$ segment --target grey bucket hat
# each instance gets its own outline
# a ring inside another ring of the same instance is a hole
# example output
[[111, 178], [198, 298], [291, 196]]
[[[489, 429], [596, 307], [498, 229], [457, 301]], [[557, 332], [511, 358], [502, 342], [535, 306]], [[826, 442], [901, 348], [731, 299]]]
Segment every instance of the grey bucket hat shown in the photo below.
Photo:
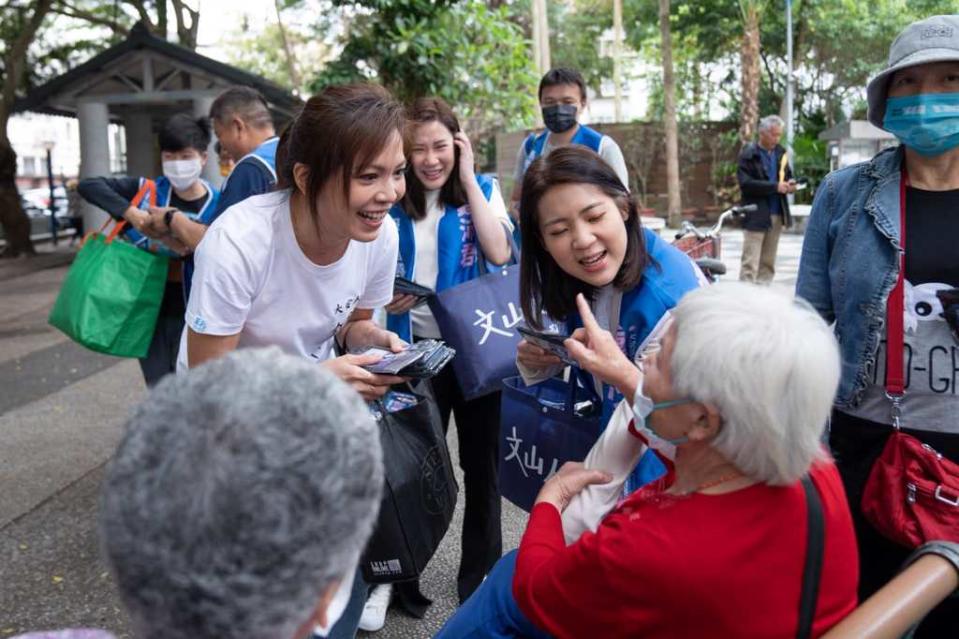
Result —
[[959, 15], [938, 15], [916, 22], [905, 28], [891, 45], [887, 68], [870, 80], [867, 87], [868, 111], [868, 120], [874, 125], [882, 129], [889, 82], [896, 71], [908, 67], [937, 62], [950, 61], [959, 61]]

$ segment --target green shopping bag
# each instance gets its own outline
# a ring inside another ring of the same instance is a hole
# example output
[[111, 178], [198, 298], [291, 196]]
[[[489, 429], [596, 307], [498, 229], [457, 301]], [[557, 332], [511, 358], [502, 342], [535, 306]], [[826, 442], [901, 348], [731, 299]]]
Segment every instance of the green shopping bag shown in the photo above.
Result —
[[141, 250], [118, 236], [126, 222], [119, 222], [108, 236], [92, 232], [85, 239], [70, 269], [47, 321], [82, 345], [95, 351], [123, 357], [146, 357], [154, 331], [165, 287], [168, 264], [167, 256]]

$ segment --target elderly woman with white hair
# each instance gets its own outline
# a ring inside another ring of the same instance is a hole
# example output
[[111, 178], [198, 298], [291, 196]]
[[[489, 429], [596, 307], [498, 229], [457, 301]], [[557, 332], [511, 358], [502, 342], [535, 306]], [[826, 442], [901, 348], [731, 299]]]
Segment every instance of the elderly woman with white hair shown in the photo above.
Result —
[[[813, 637], [823, 633], [855, 608], [858, 567], [851, 519], [837, 470], [819, 442], [840, 375], [837, 346], [826, 324], [808, 307], [763, 287], [730, 282], [689, 292], [674, 310], [674, 322], [663, 337], [658, 352], [647, 352], [638, 367], [621, 353], [612, 335], [598, 327], [584, 299], [577, 300], [585, 325], [565, 344], [580, 365], [634, 399], [622, 433], [607, 429], [597, 446], [610, 436], [621, 443], [584, 465], [569, 463], [543, 485], [518, 552], [504, 557], [478, 592], [444, 628], [439, 637], [781, 637], [801, 635], [801, 592], [808, 593], [805, 626]], [[610, 482], [620, 469], [607, 473], [604, 464], [623, 466], [647, 442], [672, 468], [666, 477], [631, 494], [571, 544], [564, 538], [563, 511], [586, 487]], [[808, 508], [821, 513], [821, 575], [806, 571], [807, 553], [816, 566]]]
[[271, 348], [238, 351], [185, 373], [166, 377], [134, 413], [105, 480], [100, 508], [102, 544], [137, 637], [172, 639], [296, 639], [308, 636], [316, 624], [328, 628], [345, 607], [360, 552], [372, 530], [380, 498], [383, 475], [380, 444], [375, 422], [358, 394], [322, 367]]

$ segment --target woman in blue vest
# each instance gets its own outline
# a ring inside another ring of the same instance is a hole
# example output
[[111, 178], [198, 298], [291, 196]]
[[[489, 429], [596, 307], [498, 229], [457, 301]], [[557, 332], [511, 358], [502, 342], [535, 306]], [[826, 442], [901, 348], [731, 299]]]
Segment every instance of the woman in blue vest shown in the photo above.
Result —
[[[520, 208], [523, 236], [521, 270], [521, 297], [525, 318], [535, 328], [541, 328], [542, 313], [565, 323], [568, 335], [583, 325], [576, 307], [576, 295], [582, 293], [590, 302], [590, 307], [601, 326], [615, 336], [621, 349], [632, 361], [643, 343], [686, 292], [701, 285], [703, 281], [693, 261], [653, 232], [641, 227], [638, 209], [614, 170], [596, 153], [579, 145], [559, 148], [533, 162], [524, 178]], [[525, 380], [531, 384], [548, 379], [563, 369], [559, 358], [524, 340], [518, 347], [517, 362]], [[595, 389], [601, 399], [604, 425], [623, 397], [615, 388], [576, 368], [576, 375], [583, 387]], [[660, 476], [666, 470], [654, 455], [646, 454], [626, 484], [628, 493]]]
[[151, 193], [140, 193], [148, 179], [141, 177], [99, 177], [84, 179], [78, 184], [78, 192], [84, 199], [101, 208], [117, 220], [126, 220], [129, 225], [126, 235], [128, 239], [146, 250], [165, 253], [171, 256], [167, 284], [153, 337], [147, 355], [139, 360], [146, 384], [151, 387], [165, 375], [175, 371], [180, 337], [184, 324], [185, 300], [190, 285], [183, 273], [192, 271], [192, 256], [180, 257], [188, 251], [170, 233], [171, 222], [178, 214], [195, 220], [215, 210], [220, 192], [200, 177], [207, 158], [207, 150], [211, 136], [210, 125], [206, 118], [193, 118], [185, 114], [176, 114], [165, 122], [159, 134], [159, 143], [163, 174], [155, 180], [155, 208], [151, 217]]
[[[407, 196], [390, 210], [399, 230], [399, 254], [398, 273], [418, 283], [440, 291], [484, 275], [481, 258], [491, 265], [504, 265], [512, 256], [507, 236], [512, 227], [496, 181], [475, 173], [472, 147], [450, 107], [440, 98], [423, 98], [416, 101], [409, 115], [411, 125], [407, 142], [409, 164]], [[465, 402], [451, 366], [446, 368], [431, 382], [446, 427], [451, 413], [455, 415], [459, 445], [460, 465], [464, 472], [466, 498], [462, 556], [457, 585], [461, 603], [472, 593], [501, 554], [500, 503], [497, 472], [499, 393]], [[388, 328], [407, 340], [442, 337], [430, 310], [425, 305], [415, 306], [411, 296], [396, 296], [388, 307]]]

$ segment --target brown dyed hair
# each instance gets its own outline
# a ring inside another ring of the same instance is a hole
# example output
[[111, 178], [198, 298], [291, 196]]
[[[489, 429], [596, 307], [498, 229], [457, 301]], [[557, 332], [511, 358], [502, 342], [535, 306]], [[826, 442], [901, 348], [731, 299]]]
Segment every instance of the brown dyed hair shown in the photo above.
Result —
[[540, 200], [551, 187], [564, 184], [579, 184], [595, 186], [614, 201], [619, 209], [627, 214], [625, 225], [627, 245], [623, 262], [613, 281], [614, 286], [622, 290], [631, 290], [640, 284], [646, 267], [652, 263], [646, 249], [637, 206], [615, 172], [597, 153], [578, 144], [558, 148], [534, 161], [525, 174], [521, 188], [520, 217], [522, 239], [520, 289], [523, 311], [528, 323], [536, 329], [542, 329], [541, 315], [544, 311], [555, 320], [563, 320], [576, 311], [575, 296], [582, 292], [592, 302], [598, 289], [564, 272], [546, 249], [538, 221]]
[[340, 174], [344, 196], [349, 197], [351, 179], [357, 171], [370, 163], [384, 148], [395, 133], [402, 134], [405, 121], [403, 108], [385, 88], [374, 84], [330, 85], [308, 100], [302, 110], [282, 134], [277, 151], [278, 188], [297, 188], [293, 174], [294, 166], [298, 163], [310, 168], [305, 195], [314, 219], [318, 214], [316, 203], [320, 193], [330, 180]]
[[[448, 129], [453, 135], [461, 131], [460, 123], [451, 108], [441, 97], [424, 97], [416, 100], [409, 111], [406, 141], [406, 155], [410, 158], [413, 134], [416, 127], [433, 122], [438, 122]], [[425, 189], [410, 163], [407, 169], [407, 191], [403, 201], [403, 209], [412, 220], [420, 220], [426, 217]], [[455, 207], [460, 207], [467, 203], [466, 193], [459, 176], [460, 152], [454, 143], [454, 164], [451, 174], [440, 190], [440, 202]]]

